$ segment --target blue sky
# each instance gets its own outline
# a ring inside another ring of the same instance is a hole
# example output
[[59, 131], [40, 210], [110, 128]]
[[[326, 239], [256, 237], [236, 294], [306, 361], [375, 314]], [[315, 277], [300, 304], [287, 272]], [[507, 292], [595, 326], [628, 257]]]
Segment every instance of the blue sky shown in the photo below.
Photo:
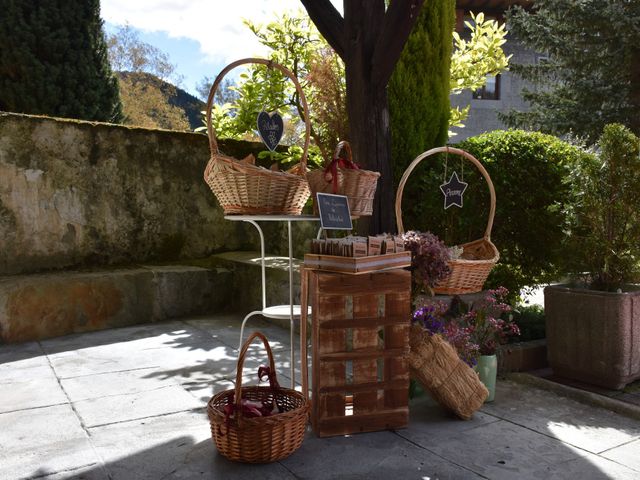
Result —
[[[168, 54], [173, 64], [177, 65], [177, 74], [184, 76], [183, 88], [195, 95], [195, 86], [205, 76], [213, 77], [227, 64], [234, 60], [249, 56], [264, 56], [266, 52], [255, 39], [253, 35], [241, 22], [245, 18], [259, 23], [271, 21], [277, 13], [299, 9], [302, 5], [299, 0], [281, 0], [275, 1], [259, 0], [101, 0], [101, 11], [107, 33], [112, 33], [119, 25], [128, 24], [138, 31], [141, 40], [154, 46]], [[342, 0], [331, 0], [341, 10]]]

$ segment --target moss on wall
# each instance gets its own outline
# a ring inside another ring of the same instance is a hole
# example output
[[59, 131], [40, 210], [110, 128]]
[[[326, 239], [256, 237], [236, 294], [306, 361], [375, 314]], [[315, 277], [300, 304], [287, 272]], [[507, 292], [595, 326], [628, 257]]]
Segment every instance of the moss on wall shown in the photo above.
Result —
[[[199, 258], [221, 251], [257, 248], [257, 236], [246, 225], [224, 221], [222, 211], [201, 176], [210, 155], [206, 136], [201, 134], [136, 128], [100, 123], [15, 114], [0, 113], [0, 274], [30, 273], [43, 270]], [[228, 141], [220, 144], [224, 151], [241, 158], [250, 152], [256, 154], [264, 148], [258, 143]], [[270, 238], [279, 238], [280, 227], [267, 228]]]

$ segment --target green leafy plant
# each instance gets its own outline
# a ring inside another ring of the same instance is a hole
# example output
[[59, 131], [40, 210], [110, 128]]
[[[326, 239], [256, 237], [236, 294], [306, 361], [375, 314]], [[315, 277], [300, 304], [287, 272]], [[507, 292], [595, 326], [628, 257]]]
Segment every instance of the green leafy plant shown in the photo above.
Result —
[[575, 207], [570, 210], [570, 234], [567, 238], [569, 270], [575, 273], [584, 272], [580, 277], [594, 290], [614, 291], [625, 287], [625, 284], [640, 281], [640, 271], [640, 182], [640, 139], [622, 124], [610, 124], [605, 127], [599, 141], [599, 156], [577, 165], [572, 178], [579, 199]]
[[513, 320], [518, 326], [520, 330], [520, 337], [510, 339], [510, 341], [527, 341], [543, 339], [545, 338], [545, 319], [544, 308], [539, 305], [518, 305], [513, 311]]
[[[485, 85], [488, 77], [495, 76], [507, 69], [511, 55], [507, 56], [502, 48], [506, 41], [507, 30], [504, 23], [500, 24], [495, 20], [485, 18], [484, 14], [481, 12], [476, 15], [471, 12], [472, 22], [465, 21], [465, 26], [471, 31], [468, 39], [463, 38], [458, 32], [453, 32], [454, 49], [451, 57], [450, 78], [450, 90], [452, 95], [458, 95], [466, 90], [477, 90]], [[458, 106], [451, 109], [449, 127], [463, 127], [469, 111], [469, 106], [462, 108]], [[454, 131], [449, 133], [455, 135]]]

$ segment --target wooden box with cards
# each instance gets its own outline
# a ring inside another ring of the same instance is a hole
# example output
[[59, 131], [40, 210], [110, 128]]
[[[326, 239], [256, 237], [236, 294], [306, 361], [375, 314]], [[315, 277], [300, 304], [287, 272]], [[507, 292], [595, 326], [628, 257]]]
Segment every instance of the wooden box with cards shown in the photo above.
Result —
[[311, 244], [311, 253], [304, 256], [304, 267], [319, 270], [358, 274], [408, 267], [411, 263], [411, 253], [404, 250], [404, 243], [401, 238], [388, 235], [379, 235], [381, 236], [365, 237], [350, 236], [338, 239], [323, 239], [313, 240]]

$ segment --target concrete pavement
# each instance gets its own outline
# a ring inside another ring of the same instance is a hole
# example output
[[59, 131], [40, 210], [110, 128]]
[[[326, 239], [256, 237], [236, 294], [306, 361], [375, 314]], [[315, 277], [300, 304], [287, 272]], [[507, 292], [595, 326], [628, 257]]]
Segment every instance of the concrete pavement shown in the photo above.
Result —
[[[640, 479], [640, 421], [527, 385], [505, 381], [499, 382], [496, 401], [483, 407], [470, 421], [457, 420], [425, 397], [412, 401], [410, 427], [404, 430], [320, 439], [309, 432], [300, 450], [281, 462], [265, 465], [236, 465], [218, 454], [211, 440], [205, 406], [211, 394], [233, 387], [241, 314], [231, 314], [107, 330], [21, 344], [0, 345], [0, 479], [152, 479], [171, 478], [234, 479], [238, 478], [275, 479], [480, 479]], [[259, 320], [252, 320], [248, 330], [259, 329], [267, 335], [274, 349], [281, 384], [289, 384], [288, 331]], [[245, 370], [245, 381], [253, 383], [257, 366], [264, 362], [258, 343], [251, 349]]]

